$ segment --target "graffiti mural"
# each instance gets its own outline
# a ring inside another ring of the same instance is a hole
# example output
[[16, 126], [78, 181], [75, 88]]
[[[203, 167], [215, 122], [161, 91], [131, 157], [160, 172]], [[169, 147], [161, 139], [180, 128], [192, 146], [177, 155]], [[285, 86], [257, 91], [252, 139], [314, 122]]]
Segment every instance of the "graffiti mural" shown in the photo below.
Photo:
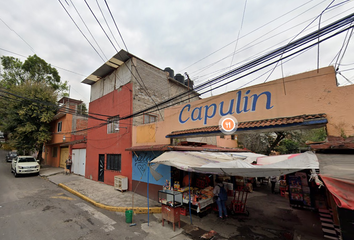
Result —
[[[149, 162], [151, 161], [162, 154], [164, 152], [154, 152], [148, 151], [150, 152], [137, 152], [133, 154], [132, 171], [132, 179], [138, 181], [147, 182], [148, 161]], [[162, 173], [163, 177], [158, 181], [157, 181], [150, 176], [149, 181], [151, 183], [159, 185], [163, 185], [164, 184], [166, 179], [170, 180], [170, 167], [162, 164], [156, 169], [161, 175]]]

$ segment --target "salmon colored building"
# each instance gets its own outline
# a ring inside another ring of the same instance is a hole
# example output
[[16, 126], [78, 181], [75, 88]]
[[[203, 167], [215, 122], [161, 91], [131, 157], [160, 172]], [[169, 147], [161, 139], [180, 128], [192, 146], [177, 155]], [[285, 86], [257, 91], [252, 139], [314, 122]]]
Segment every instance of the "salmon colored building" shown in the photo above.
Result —
[[[267, 132], [276, 130], [326, 127], [328, 136], [346, 137], [354, 135], [354, 113], [351, 109], [354, 101], [354, 85], [339, 87], [336, 80], [336, 74], [333, 66], [308, 72], [233, 91], [165, 109], [165, 120], [148, 126], [134, 126], [133, 146], [152, 144], [164, 144], [169, 143], [171, 138], [197, 137], [211, 135], [224, 135], [218, 128], [220, 118], [229, 115], [235, 117], [239, 123], [236, 133], [247, 131]], [[141, 136], [148, 136], [154, 136], [149, 138]]]
[[[45, 150], [43, 154], [44, 164], [55, 167], [60, 167], [65, 168], [65, 160], [73, 153], [73, 149], [86, 149], [86, 141], [87, 117], [80, 115], [82, 101], [73, 99], [66, 97], [64, 97], [58, 101], [59, 105], [59, 109], [57, 113], [54, 117], [51, 123], [51, 127], [52, 137], [51, 141], [45, 144]], [[73, 161], [77, 162], [74, 158]]]
[[[328, 67], [308, 72], [229, 92], [215, 96], [186, 103], [165, 109], [165, 117], [163, 121], [133, 127], [133, 148], [127, 149], [135, 153], [133, 157], [133, 179], [137, 182], [150, 183], [150, 189], [161, 189], [165, 182], [171, 178], [171, 167], [160, 165], [158, 171], [164, 177], [157, 182], [142, 170], [152, 160], [165, 151], [177, 150], [170, 144], [177, 140], [199, 137], [217, 136], [218, 146], [226, 146], [225, 137], [232, 137], [224, 134], [219, 128], [219, 122], [223, 117], [232, 116], [238, 120], [238, 128], [235, 134], [242, 132], [269, 132], [326, 127], [328, 138], [354, 136], [354, 111], [352, 111], [354, 99], [354, 85], [341, 87], [337, 86], [335, 71], [333, 67]], [[142, 188], [140, 194], [145, 195], [146, 191]], [[201, 148], [195, 151], [206, 151]], [[155, 193], [150, 192], [150, 196]], [[224, 149], [224, 151], [233, 151]]]

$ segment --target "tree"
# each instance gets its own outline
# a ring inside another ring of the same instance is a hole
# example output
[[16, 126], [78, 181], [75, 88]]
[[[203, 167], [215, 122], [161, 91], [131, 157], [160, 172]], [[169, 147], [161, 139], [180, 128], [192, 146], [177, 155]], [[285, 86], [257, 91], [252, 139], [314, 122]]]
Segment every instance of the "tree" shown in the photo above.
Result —
[[1, 56], [1, 62], [3, 66], [4, 72], [2, 75], [1, 85], [6, 88], [10, 87], [14, 85], [21, 85], [26, 81], [30, 80], [34, 82], [41, 83], [47, 86], [51, 86], [54, 90], [60, 92], [68, 90], [67, 82], [62, 83], [59, 74], [57, 70], [36, 55], [28, 57], [23, 64], [19, 59], [13, 57], [5, 56]]
[[275, 150], [281, 154], [285, 154], [298, 153], [299, 151], [299, 142], [296, 141], [292, 139], [283, 139], [275, 148]]
[[298, 153], [300, 147], [307, 147], [306, 142], [310, 141], [315, 142], [324, 141], [327, 137], [325, 128], [320, 128], [318, 129], [295, 130], [291, 131], [284, 131], [265, 133], [245, 133], [238, 135], [239, 146], [242, 146], [254, 152], [263, 154], [268, 155], [273, 151], [279, 152], [281, 154], [285, 154]]
[[1, 129], [8, 134], [10, 144], [23, 154], [28, 154], [33, 151], [38, 151], [38, 159], [41, 159], [43, 144], [51, 139], [50, 124], [57, 110], [57, 95], [62, 92], [68, 89], [67, 84], [60, 81], [60, 77], [56, 69], [52, 67], [42, 59], [35, 55], [30, 57], [22, 64], [21, 60], [10, 57], [1, 57], [1, 61], [4, 69], [0, 83], [0, 121]]
[[253, 152], [261, 153], [262, 154], [269, 155], [275, 148], [279, 143], [282, 139], [283, 140], [288, 133], [286, 132], [270, 132], [268, 133], [246, 133], [238, 135], [238, 144], [252, 151]]

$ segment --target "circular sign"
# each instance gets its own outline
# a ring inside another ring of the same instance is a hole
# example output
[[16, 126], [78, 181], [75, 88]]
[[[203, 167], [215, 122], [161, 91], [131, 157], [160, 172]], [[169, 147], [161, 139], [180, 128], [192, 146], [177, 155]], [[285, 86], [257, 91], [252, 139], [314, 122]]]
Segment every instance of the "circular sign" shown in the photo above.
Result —
[[230, 115], [228, 115], [223, 117], [222, 117], [219, 122], [219, 127], [220, 131], [224, 133], [225, 134], [231, 134], [235, 133], [238, 127], [238, 122], [236, 118]]

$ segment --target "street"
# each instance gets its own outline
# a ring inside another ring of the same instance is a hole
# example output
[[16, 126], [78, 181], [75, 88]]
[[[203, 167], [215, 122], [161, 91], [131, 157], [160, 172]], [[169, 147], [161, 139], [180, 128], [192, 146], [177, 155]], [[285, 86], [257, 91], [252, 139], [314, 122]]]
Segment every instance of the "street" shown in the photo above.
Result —
[[[150, 215], [150, 228], [147, 224], [147, 217], [145, 214], [141, 215], [134, 215], [134, 222], [137, 226], [131, 226], [125, 222], [125, 217], [124, 213], [116, 213], [100, 209], [84, 201], [45, 179], [38, 176], [22, 176], [15, 178], [11, 172], [11, 163], [7, 163], [5, 160], [6, 151], [0, 150], [0, 187], [1, 191], [0, 198], [0, 239], [7, 240], [30, 239], [78, 239], [82, 240], [107, 239], [168, 239], [172, 230], [168, 227], [163, 228], [156, 221], [154, 216]], [[172, 239], [189, 239], [181, 233]]]

